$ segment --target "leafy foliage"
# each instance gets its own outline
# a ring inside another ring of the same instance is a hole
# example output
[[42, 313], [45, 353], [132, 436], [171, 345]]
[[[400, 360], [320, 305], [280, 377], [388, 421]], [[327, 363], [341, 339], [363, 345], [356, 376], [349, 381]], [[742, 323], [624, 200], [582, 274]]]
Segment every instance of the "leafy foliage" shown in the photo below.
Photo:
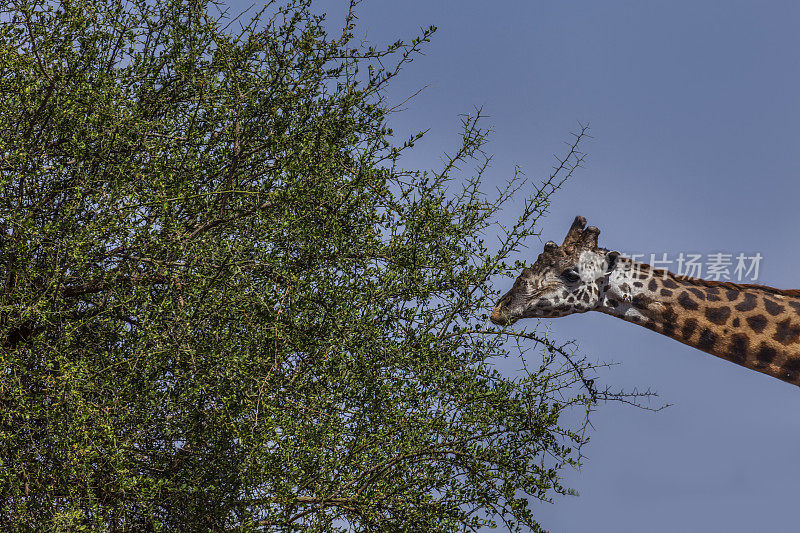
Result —
[[560, 420], [569, 406], [593, 407], [599, 397], [585, 374], [591, 367], [532, 333], [544, 348], [541, 360], [517, 378], [503, 375], [494, 368], [510, 332], [490, 328], [484, 315], [497, 295], [490, 278], [511, 271], [506, 259], [531, 235], [552, 194], [580, 163], [582, 130], [551, 176], [528, 196], [520, 217], [491, 253], [483, 239], [494, 234], [502, 205], [529, 185], [518, 174], [491, 200], [480, 189], [487, 163], [480, 112], [464, 118], [462, 144], [438, 172], [404, 171], [400, 158], [421, 136], [392, 143], [386, 85], [419, 51], [435, 29], [379, 49], [354, 45], [354, 2], [340, 35], [331, 38], [308, 0], [267, 6], [249, 22], [235, 21], [206, 1], [19, 1], [2, 14], [0, 30], [0, 340], [0, 524], [3, 530], [301, 530], [446, 531], [475, 530], [498, 519], [511, 530], [523, 525], [538, 530], [526, 498], [546, 499], [567, 491], [559, 482], [560, 469], [576, 463], [585, 434]]

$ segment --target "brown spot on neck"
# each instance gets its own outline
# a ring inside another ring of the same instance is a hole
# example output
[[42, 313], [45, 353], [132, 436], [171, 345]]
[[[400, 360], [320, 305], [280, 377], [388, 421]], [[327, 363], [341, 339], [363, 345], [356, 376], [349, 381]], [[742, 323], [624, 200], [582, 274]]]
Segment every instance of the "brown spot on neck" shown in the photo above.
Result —
[[730, 308], [726, 307], [707, 307], [705, 310], [705, 315], [708, 320], [713, 323], [718, 325], [722, 325], [726, 323], [731, 314]]
[[751, 330], [757, 334], [762, 332], [766, 327], [768, 322], [766, 317], [763, 315], [754, 315], [746, 318], [746, 321]]

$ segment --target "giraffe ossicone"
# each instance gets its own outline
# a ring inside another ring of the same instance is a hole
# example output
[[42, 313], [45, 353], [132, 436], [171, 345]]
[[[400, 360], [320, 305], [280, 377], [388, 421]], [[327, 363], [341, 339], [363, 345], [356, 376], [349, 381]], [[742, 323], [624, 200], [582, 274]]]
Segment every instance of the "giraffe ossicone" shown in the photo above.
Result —
[[726, 360], [800, 386], [800, 290], [782, 290], [755, 284], [740, 284], [680, 276], [622, 256], [618, 253], [598, 246], [599, 228], [586, 226], [586, 218], [577, 216], [561, 245], [549, 241], [532, 266], [524, 268], [511, 289], [498, 301], [491, 315], [492, 322], [499, 325], [509, 325], [522, 318], [550, 318], [591, 311], [599, 311], [645, 327]]

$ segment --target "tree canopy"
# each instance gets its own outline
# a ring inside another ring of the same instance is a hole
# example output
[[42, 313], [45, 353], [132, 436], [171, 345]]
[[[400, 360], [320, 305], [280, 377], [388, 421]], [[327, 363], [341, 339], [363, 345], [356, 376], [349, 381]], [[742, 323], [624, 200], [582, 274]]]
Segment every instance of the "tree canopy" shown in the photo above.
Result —
[[[403, 156], [422, 136], [394, 140], [387, 86], [426, 44], [436, 28], [380, 48], [360, 43], [354, 3], [338, 31], [305, 0], [269, 4], [250, 18], [235, 18], [210, 1], [20, 0], [5, 4], [0, 27], [0, 494], [0, 526], [3, 530], [172, 531], [464, 531], [492, 524], [539, 529], [528, 503], [569, 491], [559, 481], [562, 469], [576, 464], [586, 427], [562, 416], [572, 407], [587, 413], [603, 398], [590, 379], [592, 367], [538, 333], [494, 329], [485, 317], [499, 291], [491, 283], [518, 266], [510, 263], [549, 206], [549, 199], [582, 160], [580, 129], [549, 177], [533, 184], [518, 173], [497, 191], [481, 183], [490, 159], [484, 151], [488, 134], [479, 110], [463, 117], [462, 138], [438, 169], [404, 169]], [[502, 208], [513, 195], [526, 197], [519, 219], [507, 228], [499, 224]], [[497, 359], [513, 357], [526, 367], [512, 377], [496, 370]]]

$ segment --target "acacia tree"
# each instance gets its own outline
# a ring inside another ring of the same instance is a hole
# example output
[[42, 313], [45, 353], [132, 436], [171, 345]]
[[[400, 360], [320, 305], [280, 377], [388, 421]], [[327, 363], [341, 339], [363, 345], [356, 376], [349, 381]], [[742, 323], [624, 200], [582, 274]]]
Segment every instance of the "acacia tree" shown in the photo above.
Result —
[[[416, 55], [435, 29], [379, 49], [355, 44], [354, 1], [341, 32], [331, 36], [307, 0], [267, 6], [249, 21], [234, 20], [207, 1], [17, 0], [0, 12], [0, 280], [0, 526], [6, 530], [452, 531], [474, 530], [493, 522], [539, 530], [526, 501], [568, 492], [558, 481], [562, 468], [576, 464], [585, 433], [561, 421], [566, 408], [591, 409], [601, 397], [588, 377], [591, 366], [534, 333], [494, 330], [485, 315], [498, 293], [489, 281], [516, 268], [506, 262], [535, 228], [553, 193], [581, 162], [581, 130], [550, 177], [534, 188], [518, 174], [491, 198], [481, 192], [486, 134], [478, 112], [464, 118], [462, 141], [440, 169], [422, 173], [402, 168], [402, 156], [420, 137], [393, 142], [386, 85]], [[492, 362], [521, 352], [503, 347], [510, 335], [540, 343], [543, 352], [516, 378], [499, 373]], [[505, 229], [497, 225], [498, 215], [511, 194], [528, 194], [517, 223]], [[503, 229], [497, 243], [483, 241]]]

